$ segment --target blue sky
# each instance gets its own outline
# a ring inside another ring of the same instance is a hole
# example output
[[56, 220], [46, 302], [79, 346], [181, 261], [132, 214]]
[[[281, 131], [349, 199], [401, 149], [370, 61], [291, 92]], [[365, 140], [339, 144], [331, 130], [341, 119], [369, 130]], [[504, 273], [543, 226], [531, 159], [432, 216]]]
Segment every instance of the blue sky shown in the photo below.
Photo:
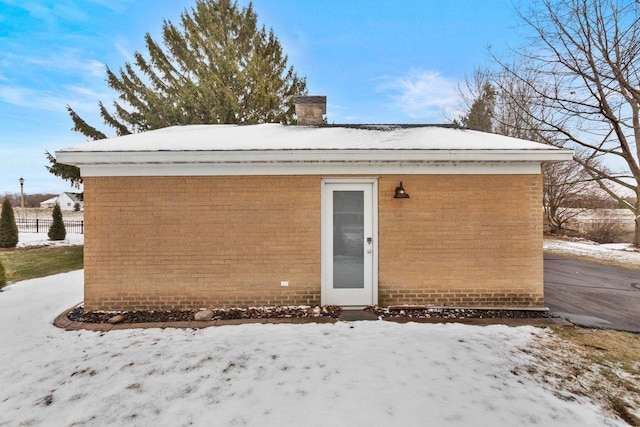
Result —
[[[487, 46], [500, 52], [519, 43], [517, 14], [511, 0], [367, 0], [255, 0], [253, 4], [261, 23], [274, 30], [299, 75], [306, 76], [310, 94], [328, 96], [327, 115], [329, 123], [443, 123], [456, 116], [457, 85], [477, 67], [488, 64]], [[136, 50], [145, 53], [143, 38], [147, 31], [159, 42], [163, 18], [178, 24], [180, 13], [194, 4], [195, 0], [0, 0], [0, 194], [19, 192], [18, 178], [25, 177], [25, 193], [56, 193], [73, 190], [66, 182], [46, 172], [45, 150], [53, 151], [85, 141], [84, 137], [70, 130], [72, 123], [65, 109], [68, 104], [89, 123], [106, 132], [98, 113], [97, 103], [100, 99], [108, 106], [115, 97], [105, 83], [105, 64], [115, 70], [131, 59]], [[241, 6], [249, 2], [239, 0]]]

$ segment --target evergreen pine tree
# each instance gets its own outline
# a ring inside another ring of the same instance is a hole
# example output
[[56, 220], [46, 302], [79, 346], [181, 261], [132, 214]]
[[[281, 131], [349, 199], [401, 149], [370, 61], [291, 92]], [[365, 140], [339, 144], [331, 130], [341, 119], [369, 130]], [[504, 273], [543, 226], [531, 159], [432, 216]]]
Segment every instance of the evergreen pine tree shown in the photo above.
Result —
[[[113, 102], [113, 111], [109, 111], [101, 101], [98, 106], [103, 121], [119, 136], [176, 125], [199, 124], [234, 124], [289, 123], [293, 120], [295, 109], [291, 102], [292, 95], [306, 94], [306, 79], [297, 76], [273, 31], [258, 27], [256, 14], [251, 3], [242, 9], [233, 0], [197, 0], [193, 8], [182, 13], [179, 28], [166, 19], [163, 26], [162, 47], [147, 32], [145, 39], [148, 56], [135, 52], [133, 64], [127, 63], [117, 72], [106, 69], [108, 86], [118, 92], [118, 99]], [[69, 105], [68, 110], [74, 124], [73, 130], [81, 133], [92, 140], [104, 139], [107, 135], [85, 122]], [[48, 168], [51, 173], [69, 180], [75, 185], [83, 182], [76, 167], [56, 164], [53, 155], [46, 153], [51, 164]]]
[[466, 128], [487, 132], [492, 132], [493, 128], [493, 119], [496, 97], [496, 92], [493, 86], [488, 81], [482, 87], [481, 92], [471, 105], [467, 115], [461, 117], [460, 121]]
[[63, 221], [62, 213], [59, 205], [55, 204], [52, 215], [53, 219], [52, 224], [49, 229], [48, 236], [50, 240], [64, 240], [66, 236], [66, 230]]
[[5, 197], [2, 204], [2, 209], [0, 215], [0, 248], [8, 248], [15, 247], [18, 242], [18, 229], [16, 224], [13, 210], [9, 198]]

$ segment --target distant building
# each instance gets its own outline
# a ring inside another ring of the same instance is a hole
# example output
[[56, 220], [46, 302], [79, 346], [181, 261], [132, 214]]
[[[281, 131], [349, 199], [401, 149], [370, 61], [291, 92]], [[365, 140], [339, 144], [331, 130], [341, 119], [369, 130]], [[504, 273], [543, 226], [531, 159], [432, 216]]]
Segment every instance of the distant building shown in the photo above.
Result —
[[58, 196], [46, 200], [40, 203], [40, 208], [53, 208], [57, 204], [60, 206], [61, 210], [70, 211], [74, 211], [77, 203], [79, 205], [80, 211], [84, 211], [84, 203], [79, 193], [74, 193], [64, 192]]
[[40, 208], [53, 208], [57, 202], [58, 196], [57, 196], [46, 200], [40, 203]]

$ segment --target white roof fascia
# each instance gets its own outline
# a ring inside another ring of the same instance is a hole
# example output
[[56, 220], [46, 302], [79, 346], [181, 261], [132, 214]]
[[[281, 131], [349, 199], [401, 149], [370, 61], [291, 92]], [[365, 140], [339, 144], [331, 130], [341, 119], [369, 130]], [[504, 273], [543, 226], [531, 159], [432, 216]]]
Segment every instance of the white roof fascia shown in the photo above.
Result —
[[296, 150], [244, 150], [222, 151], [126, 151], [122, 152], [62, 151], [56, 153], [58, 162], [80, 167], [82, 176], [175, 176], [272, 175], [361, 174], [540, 174], [540, 162], [554, 162], [572, 159], [572, 151], [553, 149], [531, 150]]
[[61, 163], [80, 167], [90, 165], [160, 164], [207, 163], [215, 164], [226, 163], [261, 163], [265, 162], [304, 163], [331, 162], [348, 163], [361, 162], [439, 162], [443, 161], [466, 162], [514, 162], [554, 162], [572, 159], [572, 151], [555, 149], [545, 150], [386, 150], [244, 150], [222, 151], [133, 151], [114, 152], [76, 151], [60, 151], [56, 153], [57, 161]]
[[85, 177], [134, 176], [225, 176], [326, 175], [355, 175], [426, 174], [457, 174], [494, 175], [507, 174], [511, 175], [528, 174], [537, 175], [541, 173], [540, 162], [400, 162], [326, 162], [304, 163], [297, 162], [231, 163], [220, 163], [126, 164], [116, 164], [82, 165], [80, 174]]

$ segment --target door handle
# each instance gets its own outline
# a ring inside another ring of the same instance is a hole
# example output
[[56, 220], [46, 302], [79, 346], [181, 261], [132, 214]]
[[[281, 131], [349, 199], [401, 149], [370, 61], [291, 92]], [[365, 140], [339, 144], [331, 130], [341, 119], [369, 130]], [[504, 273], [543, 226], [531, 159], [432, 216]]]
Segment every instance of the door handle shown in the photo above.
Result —
[[372, 237], [367, 237], [367, 242], [370, 246], [372, 243]]

